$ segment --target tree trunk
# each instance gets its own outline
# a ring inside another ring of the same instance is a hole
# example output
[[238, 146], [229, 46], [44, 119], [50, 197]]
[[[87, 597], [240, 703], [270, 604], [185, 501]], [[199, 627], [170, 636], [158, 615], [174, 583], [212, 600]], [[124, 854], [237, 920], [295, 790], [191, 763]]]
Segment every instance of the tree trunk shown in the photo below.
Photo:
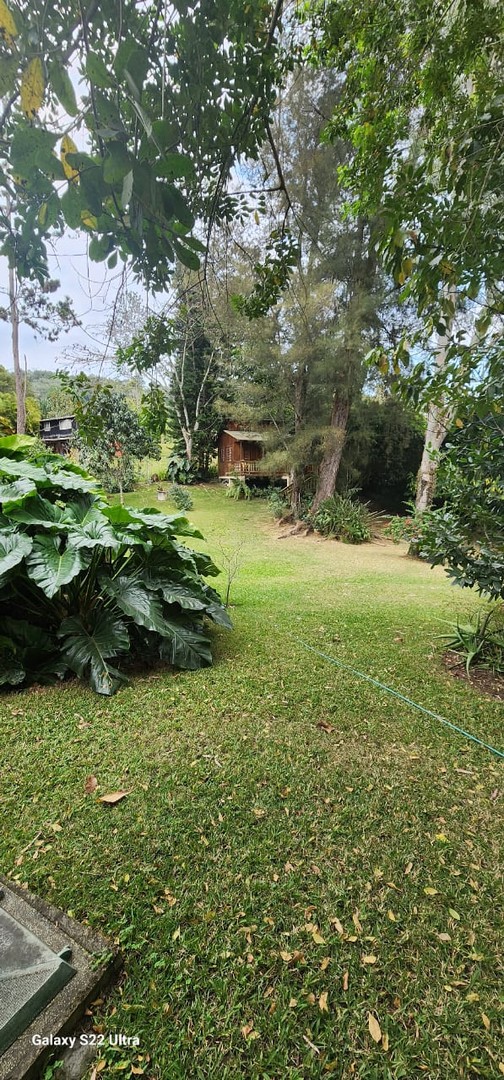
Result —
[[17, 412], [17, 422], [16, 429], [18, 434], [24, 434], [26, 426], [26, 387], [20, 363], [19, 340], [19, 316], [17, 304], [16, 283], [16, 276], [14, 268], [9, 267], [9, 305], [11, 328], [12, 350], [14, 373], [15, 377]]
[[440, 450], [446, 436], [449, 419], [448, 411], [434, 404], [429, 407], [425, 442], [419, 471], [417, 476], [416, 499], [415, 505], [417, 513], [421, 513], [431, 505], [434, 496], [437, 470], [437, 461], [433, 454]]
[[[305, 364], [300, 364], [296, 376], [294, 391], [294, 430], [296, 435], [302, 429], [305, 419], [307, 387], [307, 374]], [[292, 513], [297, 517], [301, 507], [301, 501], [304, 472], [304, 466], [295, 464], [294, 463], [291, 474], [291, 484], [290, 505]]]
[[311, 510], [312, 514], [317, 512], [322, 502], [327, 498], [331, 497], [334, 493], [346, 435], [346, 431], [350, 407], [350, 400], [341, 400], [335, 393], [333, 400], [330, 423], [330, 433], [326, 443], [326, 447], [320, 468], [316, 491]]
[[[427, 420], [427, 426], [421, 463], [417, 476], [415, 507], [417, 513], [421, 513], [431, 505], [434, 496], [437, 468], [437, 461], [433, 454], [440, 450], [445, 438], [454, 413], [447, 405], [432, 403], [428, 407]], [[452, 317], [444, 333], [439, 335], [436, 353], [436, 365], [439, 370], [445, 368], [450, 336], [453, 321]], [[456, 290], [451, 286], [446, 293], [452, 301], [454, 313], [457, 297]]]

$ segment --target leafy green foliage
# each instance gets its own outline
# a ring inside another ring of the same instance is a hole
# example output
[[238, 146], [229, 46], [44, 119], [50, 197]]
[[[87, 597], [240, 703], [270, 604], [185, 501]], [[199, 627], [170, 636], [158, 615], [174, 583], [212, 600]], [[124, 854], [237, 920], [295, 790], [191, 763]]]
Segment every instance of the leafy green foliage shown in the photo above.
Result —
[[250, 500], [251, 496], [251, 491], [244, 478], [239, 476], [232, 476], [227, 486], [226, 495], [227, 497], [236, 501], [243, 500]]
[[176, 484], [173, 484], [168, 491], [168, 496], [175, 505], [177, 509], [185, 511], [191, 510], [193, 506], [193, 502], [189, 492], [185, 491], [182, 487]]
[[196, 479], [196, 475], [190, 463], [184, 454], [175, 453], [170, 455], [167, 464], [166, 478], [176, 484], [189, 484], [194, 483]]
[[[17, 409], [16, 392], [0, 392], [0, 430], [5, 434], [14, 433], [16, 429]], [[32, 435], [38, 434], [41, 415], [40, 409], [38, 403], [34, 397], [30, 395], [25, 398], [26, 416], [26, 430]]]
[[465, 660], [466, 671], [469, 675], [471, 665], [490, 668], [494, 672], [504, 674], [504, 624], [502, 607], [498, 606], [483, 614], [479, 611], [473, 618], [463, 622], [459, 619], [449, 635], [445, 635], [447, 648], [461, 654]]
[[[219, 572], [208, 556], [188, 550], [176, 539], [177, 535], [201, 536], [182, 515], [167, 516], [154, 509], [134, 510], [108, 505], [97, 490], [96, 482], [81, 468], [55, 455], [33, 450], [34, 440], [13, 437], [0, 440], [0, 611], [2, 615], [2, 635], [0, 639], [0, 683], [11, 685], [50, 680], [71, 671], [88, 681], [97, 693], [112, 695], [127, 679], [122, 668], [128, 658], [165, 659], [176, 666], [194, 669], [211, 663], [210, 643], [203, 626], [204, 616], [225, 627], [231, 625], [217, 593], [202, 578]], [[116, 657], [119, 669], [109, 663]]]
[[275, 518], [281, 518], [289, 511], [289, 503], [283, 492], [274, 488], [268, 492], [267, 499], [268, 505]]
[[[327, 137], [347, 140], [352, 146], [352, 158], [339, 173], [351, 196], [353, 210], [373, 220], [377, 246], [404, 299], [413, 300], [423, 321], [416, 338], [426, 344], [433, 333], [442, 334], [452, 323], [456, 304], [472, 311], [476, 332], [470, 342], [464, 332], [451, 335], [444, 372], [436, 372], [435, 385], [450, 386], [454, 393], [467, 386], [471, 374], [494, 351], [502, 348], [502, 328], [494, 317], [502, 312], [502, 254], [495, 242], [504, 210], [502, 180], [504, 161], [501, 56], [502, 13], [499, 6], [486, 0], [441, 5], [425, 0], [365, 0], [356, 7], [352, 0], [314, 0], [304, 9], [313, 34], [309, 53], [315, 65], [329, 68], [340, 77], [341, 96], [327, 127]], [[413, 339], [407, 333], [397, 345], [391, 366], [397, 376], [414, 356]], [[376, 358], [388, 370], [393, 350], [380, 350]], [[419, 393], [423, 365], [417, 365]], [[433, 395], [429, 377], [426, 391]]]
[[61, 379], [66, 390], [73, 399], [78, 431], [77, 443], [83, 462], [100, 480], [107, 492], [113, 493], [131, 489], [134, 482], [134, 463], [145, 457], [160, 458], [159, 440], [143, 427], [137, 414], [128, 404], [125, 395], [112, 389], [109, 385], [97, 384], [85, 375], [74, 377], [62, 374]]
[[341, 494], [337, 493], [332, 497], [325, 499], [311, 519], [314, 528], [323, 535], [349, 543], [357, 544], [370, 541], [372, 537], [371, 524], [379, 515], [370, 512], [366, 505], [356, 500], [351, 493]]
[[444, 504], [423, 516], [420, 537], [421, 553], [434, 565], [443, 564], [451, 578], [462, 587], [476, 587], [478, 591], [494, 599], [504, 598], [504, 423], [501, 415], [490, 413], [483, 419], [473, 413], [469, 420], [452, 436], [440, 461], [438, 477], [438, 493]]
[[151, 384], [149, 390], [142, 398], [142, 417], [147, 429], [158, 434], [167, 434], [172, 444], [174, 455], [186, 458], [190, 471], [200, 478], [207, 478], [211, 459], [223, 421], [214, 404], [219, 385], [219, 351], [213, 347], [205, 328], [206, 308], [203, 291], [179, 277], [179, 298], [176, 315], [171, 318], [150, 316], [128, 346], [118, 350], [119, 361], [133, 372], [148, 374]]
[[[148, 280], [152, 289], [164, 289], [175, 260], [197, 270], [203, 245], [191, 234], [197, 216], [208, 221], [237, 212], [241, 199], [226, 195], [225, 182], [240, 155], [256, 157], [269, 119], [277, 85], [289, 61], [279, 43], [281, 7], [252, 3], [245, 8], [236, 0], [198, 0], [193, 6], [180, 5], [166, 18], [159, 6], [77, 5], [49, 9], [42, 0], [9, 0], [4, 12], [9, 25], [0, 40], [2, 71], [0, 94], [6, 103], [1, 118], [0, 184], [4, 192], [15, 193], [16, 213], [12, 230], [4, 214], [0, 215], [0, 248], [21, 276], [43, 280], [47, 273], [47, 241], [63, 228], [84, 230], [89, 238], [89, 258], [115, 266], [118, 258], [131, 261], [136, 274]], [[66, 72], [77, 72], [75, 84]]]

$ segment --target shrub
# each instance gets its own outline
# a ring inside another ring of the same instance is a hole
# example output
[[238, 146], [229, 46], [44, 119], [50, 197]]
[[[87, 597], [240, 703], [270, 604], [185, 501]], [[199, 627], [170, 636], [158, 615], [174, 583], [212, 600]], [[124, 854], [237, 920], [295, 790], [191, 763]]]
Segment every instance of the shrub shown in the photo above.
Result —
[[468, 674], [471, 665], [476, 664], [480, 667], [486, 667], [500, 674], [504, 673], [504, 625], [503, 610], [502, 605], [498, 608], [494, 608], [485, 614], [479, 613], [471, 619], [464, 623], [457, 621], [450, 634], [444, 636], [448, 639], [446, 643], [448, 648], [460, 653], [464, 657], [466, 669]]
[[323, 501], [315, 515], [311, 519], [314, 528], [323, 535], [338, 539], [344, 542], [356, 544], [372, 540], [371, 521], [381, 515], [371, 513], [366, 505], [354, 500], [348, 492], [347, 494], [337, 494]]
[[268, 493], [267, 496], [268, 505], [272, 513], [275, 518], [282, 518], [289, 509], [289, 502], [282, 491], [273, 487]]
[[191, 510], [193, 507], [193, 501], [189, 493], [177, 484], [173, 484], [168, 491], [168, 496], [175, 505], [177, 509], [187, 511]]
[[410, 512], [408, 516], [396, 516], [392, 517], [383, 532], [383, 535], [397, 543], [401, 541], [405, 541], [409, 544], [413, 544], [420, 553], [421, 547], [422, 525], [422, 519], [423, 515], [416, 512], [414, 504], [405, 504], [410, 507]]
[[87, 678], [94, 691], [112, 695], [126, 679], [122, 669], [128, 658], [160, 658], [177, 667], [194, 669], [211, 664], [210, 642], [204, 630], [204, 616], [229, 628], [230, 621], [217, 593], [202, 580], [219, 572], [209, 557], [182, 546], [176, 536], [202, 536], [181, 515], [167, 516], [154, 509], [137, 510], [108, 504], [84, 469], [56, 455], [33, 452], [33, 440], [20, 435], [0, 439], [0, 614], [3, 620], [0, 642], [0, 683], [16, 686], [62, 678], [68, 671]]
[[194, 483], [197, 478], [196, 474], [187, 458], [180, 454], [172, 454], [168, 461], [167, 466], [166, 479], [170, 481], [174, 484], [187, 484]]
[[243, 499], [248, 500], [251, 498], [251, 494], [250, 489], [242, 477], [237, 476], [231, 478], [226, 492], [226, 496], [235, 500], [236, 501]]

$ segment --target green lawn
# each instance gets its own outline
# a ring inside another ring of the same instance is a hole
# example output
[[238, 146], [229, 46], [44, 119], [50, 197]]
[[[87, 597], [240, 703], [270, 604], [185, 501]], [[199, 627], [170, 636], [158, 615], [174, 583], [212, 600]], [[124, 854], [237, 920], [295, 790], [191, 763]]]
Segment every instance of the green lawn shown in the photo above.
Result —
[[[120, 942], [125, 956], [124, 977], [105, 1003], [95, 1005], [94, 1020], [102, 1031], [141, 1037], [140, 1050], [107, 1049], [102, 1077], [143, 1075], [151, 1080], [308, 1080], [315, 1077], [406, 1078], [496, 1077], [504, 1073], [503, 1016], [499, 1009], [500, 866], [502, 766], [498, 758], [388, 695], [303, 649], [301, 640], [359, 668], [498, 747], [502, 747], [502, 706], [445, 674], [440, 661], [441, 620], [477, 604], [476, 598], [451, 588], [444, 574], [409, 559], [388, 541], [355, 548], [313, 538], [280, 538], [263, 502], [234, 503], [216, 486], [195, 489], [191, 519], [201, 528], [217, 563], [241, 546], [242, 568], [232, 590], [234, 632], [214, 631], [215, 667], [196, 673], [157, 672], [140, 678], [110, 701], [74, 684], [4, 696], [0, 704], [2, 866], [5, 873]], [[88, 774], [98, 777], [98, 794], [125, 788], [129, 797], [109, 810], [83, 791]], [[383, 1039], [374, 1043], [369, 1030], [369, 1014], [378, 1021]], [[153, 499], [140, 492], [129, 500], [141, 506]]]

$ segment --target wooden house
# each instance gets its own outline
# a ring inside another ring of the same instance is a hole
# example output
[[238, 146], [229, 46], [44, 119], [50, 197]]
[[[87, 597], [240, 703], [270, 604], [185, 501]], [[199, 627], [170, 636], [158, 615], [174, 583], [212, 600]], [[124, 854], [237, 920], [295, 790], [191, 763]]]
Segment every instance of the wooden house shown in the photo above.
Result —
[[265, 436], [264, 432], [241, 429], [235, 422], [227, 422], [226, 426], [219, 436], [218, 445], [218, 473], [220, 479], [229, 481], [232, 477], [254, 478], [265, 480], [269, 478], [283, 479], [288, 483], [288, 478], [283, 472], [266, 467], [264, 463], [264, 448]]
[[40, 437], [49, 450], [66, 456], [70, 451], [73, 440], [77, 432], [77, 426], [74, 416], [62, 416], [64, 417], [46, 418], [41, 420], [39, 429]]

